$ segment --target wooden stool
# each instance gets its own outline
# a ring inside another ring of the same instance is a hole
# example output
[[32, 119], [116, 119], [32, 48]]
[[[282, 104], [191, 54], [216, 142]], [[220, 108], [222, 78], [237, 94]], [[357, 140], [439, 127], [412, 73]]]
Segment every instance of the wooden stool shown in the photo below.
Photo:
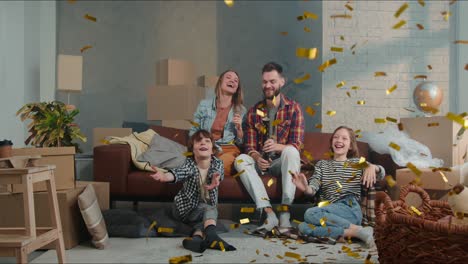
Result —
[[[7, 256], [16, 256], [18, 263], [28, 263], [28, 254], [50, 243], [55, 241], [56, 245], [56, 250], [59, 263], [65, 263], [65, 249], [60, 216], [58, 207], [58, 203], [54, 175], [55, 165], [50, 165], [46, 166], [30, 167], [20, 169], [11, 168], [9, 169], [0, 169], [0, 184], [24, 184], [23, 193], [24, 215], [25, 228], [0, 228], [0, 255]], [[40, 228], [36, 229], [33, 184], [42, 181], [46, 181], [51, 219], [52, 227]], [[8, 214], [8, 212], [2, 212], [2, 214]]]

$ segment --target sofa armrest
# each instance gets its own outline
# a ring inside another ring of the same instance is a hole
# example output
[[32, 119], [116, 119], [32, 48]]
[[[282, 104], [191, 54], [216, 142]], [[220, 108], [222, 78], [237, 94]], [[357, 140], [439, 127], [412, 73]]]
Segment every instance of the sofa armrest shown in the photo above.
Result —
[[94, 169], [94, 177], [95, 181], [108, 182], [110, 183], [110, 191], [111, 197], [117, 195], [125, 195], [127, 191], [127, 178], [132, 166], [131, 153], [130, 146], [126, 144], [112, 144], [108, 145], [102, 145], [94, 148], [94, 159], [93, 163]]

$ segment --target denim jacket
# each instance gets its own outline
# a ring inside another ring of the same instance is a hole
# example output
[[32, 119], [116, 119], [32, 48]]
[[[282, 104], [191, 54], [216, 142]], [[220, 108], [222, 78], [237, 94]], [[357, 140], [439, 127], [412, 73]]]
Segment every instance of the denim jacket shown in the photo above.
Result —
[[[205, 99], [200, 102], [194, 114], [194, 122], [198, 123], [200, 126], [199, 128], [192, 126], [189, 132], [189, 136], [191, 136], [199, 129], [203, 129], [211, 132], [211, 128], [216, 117], [216, 97], [210, 99]], [[232, 121], [233, 120], [234, 110], [232, 106], [228, 115], [227, 121], [224, 126], [223, 137], [219, 139], [215, 142], [218, 146], [224, 144], [243, 144], [243, 139], [237, 137], [237, 133], [235, 125]], [[242, 105], [240, 115], [243, 120], [246, 113], [246, 108]]]

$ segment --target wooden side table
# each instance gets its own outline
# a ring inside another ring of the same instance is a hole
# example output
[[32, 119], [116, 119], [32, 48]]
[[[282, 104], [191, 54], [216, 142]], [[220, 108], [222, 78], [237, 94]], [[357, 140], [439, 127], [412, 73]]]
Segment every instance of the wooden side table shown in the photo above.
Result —
[[[7, 256], [16, 256], [18, 263], [28, 263], [28, 254], [50, 243], [55, 241], [58, 260], [61, 263], [66, 263], [64, 242], [58, 204], [54, 175], [55, 165], [45, 166], [31, 167], [20, 169], [0, 169], [0, 184], [23, 184], [25, 187], [23, 191], [24, 216], [25, 228], [0, 228], [0, 255]], [[42, 181], [46, 181], [52, 226], [43, 228], [36, 228], [35, 215], [33, 184]]]

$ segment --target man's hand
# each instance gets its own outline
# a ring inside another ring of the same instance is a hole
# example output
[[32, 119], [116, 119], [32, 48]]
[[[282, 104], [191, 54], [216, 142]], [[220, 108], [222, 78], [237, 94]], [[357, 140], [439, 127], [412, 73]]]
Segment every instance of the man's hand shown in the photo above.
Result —
[[262, 150], [265, 152], [269, 153], [270, 152], [276, 152], [281, 153], [281, 151], [287, 146], [282, 144], [276, 143], [273, 139], [269, 139], [265, 141], [264, 145]]
[[207, 191], [212, 190], [219, 186], [220, 184], [220, 174], [221, 173], [217, 172], [213, 174], [213, 177], [210, 185], [206, 185], [204, 186]]
[[362, 179], [362, 184], [366, 186], [368, 188], [373, 186], [376, 182], [376, 171], [380, 170], [379, 169], [378, 166], [369, 163], [369, 165], [364, 171]]
[[258, 152], [254, 152], [256, 153], [252, 154], [252, 158], [254, 159], [258, 166], [262, 171], [266, 171], [270, 166], [271, 165], [271, 161], [268, 161], [262, 158], [260, 154]]

